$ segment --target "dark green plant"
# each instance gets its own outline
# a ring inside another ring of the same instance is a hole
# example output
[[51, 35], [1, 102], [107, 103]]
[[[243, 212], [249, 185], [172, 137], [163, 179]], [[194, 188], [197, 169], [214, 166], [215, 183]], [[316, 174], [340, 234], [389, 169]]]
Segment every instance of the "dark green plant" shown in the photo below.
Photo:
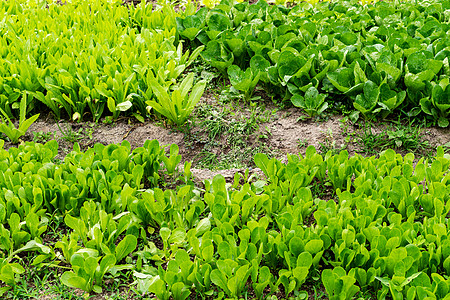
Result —
[[311, 117], [318, 115], [320, 116], [328, 107], [328, 103], [324, 101], [327, 95], [323, 94], [319, 94], [318, 90], [314, 87], [309, 87], [304, 96], [304, 97], [297, 94], [292, 97], [291, 100], [294, 106], [301, 108]]

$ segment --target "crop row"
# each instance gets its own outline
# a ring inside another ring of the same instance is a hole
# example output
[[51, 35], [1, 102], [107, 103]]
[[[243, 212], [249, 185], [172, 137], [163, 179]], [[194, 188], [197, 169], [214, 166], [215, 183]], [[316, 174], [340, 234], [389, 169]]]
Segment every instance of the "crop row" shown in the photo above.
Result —
[[[394, 112], [404, 112], [409, 116], [425, 115], [444, 128], [448, 124], [450, 89], [449, 78], [450, 28], [450, 1], [410, 2], [379, 2], [373, 5], [361, 5], [355, 1], [323, 2], [313, 5], [303, 2], [291, 8], [269, 5], [264, 0], [254, 4], [223, 1], [212, 9], [204, 8], [198, 9], [192, 2], [177, 13], [170, 4], [155, 10], [152, 5], [124, 6], [117, 2], [97, 1], [93, 3], [84, 0], [72, 1], [65, 5], [51, 3], [16, 0], [0, 2], [0, 107], [3, 117], [9, 120], [20, 115], [20, 97], [26, 101], [26, 113], [41, 112], [43, 108], [50, 109], [57, 118], [68, 117], [77, 122], [88, 116], [97, 122], [103, 115], [114, 121], [123, 111], [141, 120], [153, 113], [163, 115], [179, 126], [184, 123], [200, 98], [207, 84], [203, 81], [197, 82], [192, 73], [181, 82], [182, 75], [202, 51], [201, 57], [229, 78], [234, 88], [242, 92], [249, 100], [258, 84], [277, 101], [289, 100], [312, 116], [320, 114], [330, 106], [345, 105], [345, 109], [363, 114], [365, 118], [385, 117]], [[185, 52], [179, 38], [189, 44], [193, 54]]]
[[[26, 268], [52, 268], [66, 270], [60, 278], [63, 284], [90, 292], [101, 292], [106, 278], [134, 278], [133, 291], [142, 295], [153, 293], [160, 299], [187, 299], [191, 293], [199, 297], [234, 298], [249, 296], [251, 290], [258, 299], [279, 293], [289, 296], [306, 297], [305, 287], [322, 282], [330, 299], [350, 299], [354, 296], [401, 299], [449, 299], [450, 249], [448, 215], [450, 211], [449, 193], [450, 159], [440, 147], [433, 161], [421, 159], [415, 164], [412, 153], [403, 157], [392, 150], [383, 151], [378, 158], [356, 155], [351, 157], [344, 151], [337, 155], [318, 155], [313, 147], [308, 148], [305, 156], [289, 155], [287, 164], [258, 153], [253, 160], [266, 176], [266, 180], [254, 180], [248, 173], [236, 175], [232, 184], [219, 175], [199, 188], [191, 180], [189, 162], [179, 174], [178, 165], [181, 159], [175, 144], [167, 154], [155, 139], [132, 151], [127, 142], [105, 146], [98, 144], [82, 153], [77, 145], [60, 163], [56, 158], [58, 145], [54, 140], [45, 144], [27, 143], [8, 150], [0, 149], [0, 279], [5, 285], [0, 289], [3, 293], [15, 285]], [[174, 179], [179, 181], [176, 189], [160, 188]]]
[[[124, 6], [119, 3], [112, 3], [105, 1], [72, 1], [64, 6], [54, 3], [46, 5], [46, 1], [23, 1], [15, 0], [0, 2], [0, 108], [7, 119], [19, 116], [19, 98], [25, 98], [27, 103], [27, 113], [34, 111], [41, 112], [43, 108], [50, 109], [56, 118], [68, 117], [75, 121], [79, 121], [87, 115], [95, 121], [106, 115], [112, 119], [116, 119], [120, 113], [125, 111], [132, 112], [136, 118], [143, 121], [153, 107], [159, 111], [158, 100], [165, 95], [158, 92], [158, 97], [154, 97], [154, 90], [167, 89], [176, 85], [187, 92], [172, 98], [177, 102], [192, 89], [192, 81], [187, 81], [182, 85], [177, 80], [198, 55], [202, 48], [195, 49], [191, 55], [187, 52], [183, 52], [183, 45], [176, 40], [176, 17], [193, 10], [194, 6], [188, 6], [178, 14], [170, 6], [154, 11], [152, 5]], [[195, 99], [189, 99], [192, 108], [203, 92], [200, 84]], [[175, 120], [182, 120], [183, 116], [176, 115]]]
[[320, 114], [330, 105], [346, 102], [348, 109], [355, 110], [368, 118], [385, 117], [393, 112], [403, 111], [412, 117], [422, 113], [444, 128], [449, 125], [450, 101], [449, 66], [450, 48], [450, 1], [433, 1], [379, 2], [373, 5], [362, 5], [355, 1], [322, 2], [312, 5], [304, 2], [289, 8], [271, 5], [262, 0], [252, 5], [246, 2], [236, 4], [232, 1], [224, 0], [213, 9], [202, 8], [192, 15], [177, 19], [177, 28], [180, 36], [193, 45], [206, 45], [201, 57], [229, 78], [235, 89], [241, 91], [248, 101], [258, 83], [276, 99], [291, 100], [292, 104], [303, 109], [311, 116]]

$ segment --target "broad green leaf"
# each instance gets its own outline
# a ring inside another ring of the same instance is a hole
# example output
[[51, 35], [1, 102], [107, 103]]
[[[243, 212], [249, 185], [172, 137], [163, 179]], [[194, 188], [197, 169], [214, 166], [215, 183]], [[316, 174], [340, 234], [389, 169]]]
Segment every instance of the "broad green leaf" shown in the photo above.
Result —
[[304, 245], [305, 247], [303, 240], [297, 237], [293, 237], [289, 242], [289, 249], [292, 254], [296, 257], [298, 257], [304, 250]]
[[76, 275], [74, 272], [70, 271], [65, 271], [61, 277], [61, 282], [66, 285], [70, 287], [82, 289], [83, 290], [89, 292], [91, 291], [91, 289], [84, 278]]
[[309, 273], [309, 268], [307, 267], [295, 267], [292, 272], [300, 287], [305, 281]]
[[319, 239], [315, 239], [317, 240], [312, 240], [306, 243], [305, 246], [305, 251], [307, 251], [311, 254], [313, 255], [317, 253], [322, 250], [323, 246], [323, 241]]
[[197, 231], [195, 233], [197, 237], [200, 236], [204, 235], [203, 234], [211, 229], [211, 223], [209, 219], [210, 218], [204, 218], [198, 223], [195, 230]]
[[336, 89], [337, 89], [341, 92], [345, 93], [346, 92], [352, 87], [354, 79], [353, 80], [354, 73], [353, 75], [353, 70], [349, 68], [342, 68], [340, 69], [339, 69], [334, 72], [327, 73], [327, 77]]
[[228, 281], [224, 274], [219, 270], [215, 269], [216, 270], [212, 270], [210, 276], [212, 282], [219, 287], [228, 294], [230, 294], [230, 291], [228, 287]]
[[229, 18], [223, 14], [219, 13], [212, 13], [206, 21], [208, 26], [209, 30], [221, 32], [231, 27], [232, 26], [231, 22]]
[[117, 104], [116, 106], [116, 110], [122, 111], [126, 111], [130, 109], [133, 105], [129, 100], [122, 102]]
[[115, 251], [116, 261], [119, 262], [126, 256], [136, 249], [137, 243], [137, 239], [135, 236], [131, 235], [126, 235], [124, 239], [117, 245]]
[[367, 81], [364, 85], [363, 92], [363, 94], [357, 95], [355, 102], [353, 103], [356, 109], [357, 109], [362, 113], [366, 115], [367, 114], [373, 111], [375, 107], [377, 104], [380, 92], [380, 91], [378, 87], [375, 83], [371, 81]]
[[394, 66], [392, 66], [386, 63], [380, 63], [376, 62], [376, 65], [377, 71], [381, 72], [385, 72], [388, 75], [392, 77], [392, 81], [395, 83], [398, 81], [402, 73], [401, 70]]

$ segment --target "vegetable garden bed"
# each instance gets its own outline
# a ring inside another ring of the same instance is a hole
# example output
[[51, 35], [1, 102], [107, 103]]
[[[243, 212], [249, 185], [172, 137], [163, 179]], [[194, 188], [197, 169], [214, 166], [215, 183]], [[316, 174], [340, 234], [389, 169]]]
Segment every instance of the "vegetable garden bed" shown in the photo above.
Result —
[[448, 241], [450, 142], [448, 114], [450, 97], [450, 1], [386, 2], [363, 5], [351, 1], [300, 3], [289, 7], [264, 3], [203, 2], [208, 8], [192, 3], [143, 3], [133, 6], [114, 1], [15, 1], [0, 2], [0, 208], [0, 294], [5, 299], [450, 299], [450, 245]]

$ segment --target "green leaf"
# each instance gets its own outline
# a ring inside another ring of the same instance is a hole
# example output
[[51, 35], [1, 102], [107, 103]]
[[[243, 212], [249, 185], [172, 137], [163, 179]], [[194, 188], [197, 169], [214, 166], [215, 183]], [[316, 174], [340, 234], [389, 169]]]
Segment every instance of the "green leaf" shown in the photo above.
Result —
[[87, 257], [84, 262], [84, 270], [90, 278], [94, 277], [95, 272], [98, 266], [98, 258], [92, 257]]
[[137, 239], [135, 236], [131, 235], [126, 235], [124, 239], [118, 244], [115, 250], [116, 261], [119, 262], [126, 256], [136, 249], [137, 243]]
[[192, 87], [194, 79], [194, 73], [189, 73], [181, 83], [178, 89], [181, 91], [181, 97], [184, 99], [187, 95], [189, 91]]
[[313, 258], [310, 252], [303, 252], [298, 256], [297, 261], [297, 267], [306, 267], [309, 269], [313, 263]]
[[356, 62], [354, 69], [355, 83], [357, 84], [361, 83], [365, 83], [367, 80], [366, 74], [365, 73], [361, 68], [358, 62]]
[[423, 98], [421, 99], [420, 100], [420, 106], [423, 112], [429, 115], [433, 115], [433, 105], [432, 101], [428, 98]]
[[297, 280], [298, 286], [301, 286], [305, 281], [309, 273], [309, 267], [295, 267], [292, 272], [296, 280]]
[[169, 239], [169, 243], [180, 244], [185, 240], [186, 235], [186, 231], [182, 228], [177, 228], [173, 230]]
[[270, 66], [270, 62], [260, 55], [254, 55], [250, 60], [250, 65], [251, 69], [255, 72], [259, 71], [263, 73], [263, 72], [267, 72], [267, 71]]
[[239, 57], [243, 55], [244, 51], [246, 50], [245, 45], [245, 41], [239, 38], [231, 38], [229, 39], [225, 39], [225, 41], [226, 45], [230, 48], [235, 57]]
[[207, 262], [211, 261], [213, 258], [214, 252], [214, 248], [213, 244], [201, 249], [202, 254], [202, 258]]
[[[239, 267], [235, 273], [235, 277], [234, 275], [236, 285], [234, 294], [235, 296], [239, 296], [243, 290], [243, 289], [245, 285], [246, 284], [251, 272], [251, 270], [248, 265], [244, 265]], [[231, 279], [228, 283], [228, 285], [231, 292], [233, 290], [231, 286], [230, 285]]]
[[173, 284], [171, 288], [172, 292], [173, 299], [176, 300], [184, 300], [188, 298], [191, 293], [188, 288], [186, 288], [185, 284], [181, 282], [177, 282]]
[[193, 40], [194, 40], [200, 31], [200, 29], [198, 28], [188, 28], [180, 32], [180, 35], [186, 38], [187, 38], [192, 41]]
[[296, 94], [291, 97], [291, 101], [293, 105], [299, 108], [301, 108], [305, 109], [306, 107], [305, 101], [303, 96]]
[[28, 119], [25, 120], [19, 124], [19, 130], [24, 133], [26, 133], [26, 132], [33, 123], [38, 119], [39, 115], [40, 114], [35, 114], [37, 115], [34, 115]]
[[304, 244], [303, 240], [297, 237], [293, 237], [289, 242], [289, 249], [292, 254], [296, 257], [298, 257], [304, 250]]
[[1, 287], [0, 290], [0, 296], [1, 296], [9, 290], [11, 289], [11, 286], [3, 286], [5, 287]]
[[46, 254], [50, 254], [51, 252], [51, 248], [40, 243], [36, 242], [36, 240], [33, 240], [29, 241], [22, 247], [14, 251], [12, 254], [13, 255], [17, 254], [24, 251], [34, 251], [39, 250], [43, 253]]
[[211, 223], [209, 218], [204, 218], [198, 223], [195, 229], [195, 235], [198, 237], [203, 235], [203, 234], [211, 229]]
[[189, 96], [188, 106], [184, 107], [178, 108], [185, 111], [184, 115], [184, 119], [180, 120], [181, 123], [185, 123], [184, 122], [194, 109], [196, 105], [199, 101], [204, 92], [204, 91], [206, 87], [206, 81], [200, 81], [196, 84], [195, 84]]
[[219, 287], [228, 294], [230, 294], [230, 291], [228, 287], [228, 281], [224, 274], [219, 270], [215, 269], [216, 270], [212, 270], [210, 276], [212, 282]]
[[160, 235], [163, 241], [163, 242], [167, 243], [169, 238], [171, 234], [171, 230], [170, 229], [166, 227], [162, 227], [159, 232]]
[[233, 253], [231, 249], [231, 247], [229, 243], [225, 241], [222, 241], [218, 246], [218, 252], [222, 259], [232, 259], [232, 255]]
[[200, 55], [201, 55], [203, 59], [207, 61], [212, 66], [220, 70], [220, 72], [224, 73], [230, 65], [231, 66], [234, 60], [234, 56], [232, 52], [230, 52], [221, 44], [217, 41], [209, 41], [204, 51], [202, 51]]
[[116, 112], [116, 104], [114, 98], [110, 97], [108, 97], [107, 102], [107, 106], [111, 113], [112, 111], [112, 113]]
[[269, 164], [269, 160], [267, 156], [265, 154], [257, 153], [254, 157], [254, 161], [256, 166], [262, 170], [265, 175], [265, 176], [269, 177], [270, 174], [268, 166]]
[[129, 100], [122, 102], [116, 105], [116, 110], [122, 111], [126, 111], [130, 109], [133, 105]]
[[24, 272], [24, 268], [17, 264], [6, 263], [1, 267], [0, 276], [0, 280], [11, 286], [15, 285], [16, 281], [15, 273], [16, 274], [20, 274]]
[[305, 251], [307, 251], [311, 254], [313, 255], [317, 253], [323, 249], [323, 241], [319, 239], [315, 239], [317, 240], [312, 240], [305, 244]]
[[97, 285], [93, 285], [92, 290], [96, 293], [102, 293], [102, 289], [101, 287]]
[[304, 58], [294, 54], [290, 51], [282, 51], [279, 56], [277, 64], [278, 68], [278, 72], [281, 82], [287, 83], [290, 77], [297, 73], [306, 62]]
[[433, 88], [432, 93], [432, 100], [433, 104], [439, 111], [441, 116], [445, 117], [449, 115], [450, 109], [450, 89], [449, 78], [441, 80], [438, 85], [437, 83]]
[[344, 93], [346, 92], [353, 86], [354, 76], [353, 70], [349, 68], [341, 68], [334, 72], [327, 73], [327, 77], [333, 85], [335, 88]]
[[367, 81], [364, 85], [363, 91], [363, 95], [357, 95], [356, 99], [354, 103], [354, 107], [359, 110], [359, 111], [365, 115], [373, 111], [378, 102], [378, 100], [380, 92], [378, 87], [375, 83], [371, 81]]
[[237, 65], [233, 65], [228, 68], [228, 75], [231, 83], [236, 89], [244, 92], [247, 100], [251, 97], [254, 89], [259, 80], [259, 70], [255, 75], [250, 67], [245, 72], [241, 70]]
[[96, 270], [97, 272], [96, 276], [96, 280], [99, 281], [97, 284], [100, 284], [101, 281], [106, 272], [113, 267], [116, 263], [116, 257], [112, 254], [108, 254], [103, 257], [100, 263], [100, 268]]
[[192, 51], [191, 55], [190, 55], [188, 60], [185, 65], [185, 67], [187, 67], [191, 65], [197, 58], [204, 49], [205, 47], [206, 46], [202, 45], [198, 47], [193, 51]]
[[419, 51], [421, 52], [416, 52], [409, 55], [406, 61], [406, 65], [410, 73], [416, 74], [420, 74], [426, 71], [431, 72], [432, 76], [436, 75], [439, 72], [443, 65], [443, 62], [427, 58], [424, 51]]
[[376, 67], [378, 72], [384, 72], [388, 75], [392, 77], [392, 80], [395, 84], [400, 78], [402, 73], [401, 70], [394, 66], [390, 65], [386, 63], [376, 62]]
[[208, 26], [209, 30], [221, 32], [231, 27], [232, 25], [230, 19], [226, 16], [220, 13], [212, 13], [206, 21]]
[[[182, 26], [186, 29], [183, 29], [180, 33], [180, 35], [190, 40], [194, 40], [197, 35], [200, 31], [204, 24], [203, 23], [204, 19], [203, 21], [199, 16], [195, 15], [190, 15], [192, 16], [186, 16], [182, 21]], [[178, 18], [177, 16], [177, 20], [178, 22]]]
[[74, 272], [70, 271], [65, 271], [61, 277], [61, 282], [67, 286], [75, 288], [78, 288], [83, 290], [89, 292], [91, 291], [91, 287], [88, 286], [86, 281], [83, 277], [77, 276]]
[[321, 114], [328, 106], [328, 104], [323, 102], [327, 96], [319, 93], [316, 87], [313, 86], [308, 88], [305, 94], [304, 98], [298, 95], [294, 95], [291, 101], [295, 106], [303, 108], [311, 117], [315, 115]]

